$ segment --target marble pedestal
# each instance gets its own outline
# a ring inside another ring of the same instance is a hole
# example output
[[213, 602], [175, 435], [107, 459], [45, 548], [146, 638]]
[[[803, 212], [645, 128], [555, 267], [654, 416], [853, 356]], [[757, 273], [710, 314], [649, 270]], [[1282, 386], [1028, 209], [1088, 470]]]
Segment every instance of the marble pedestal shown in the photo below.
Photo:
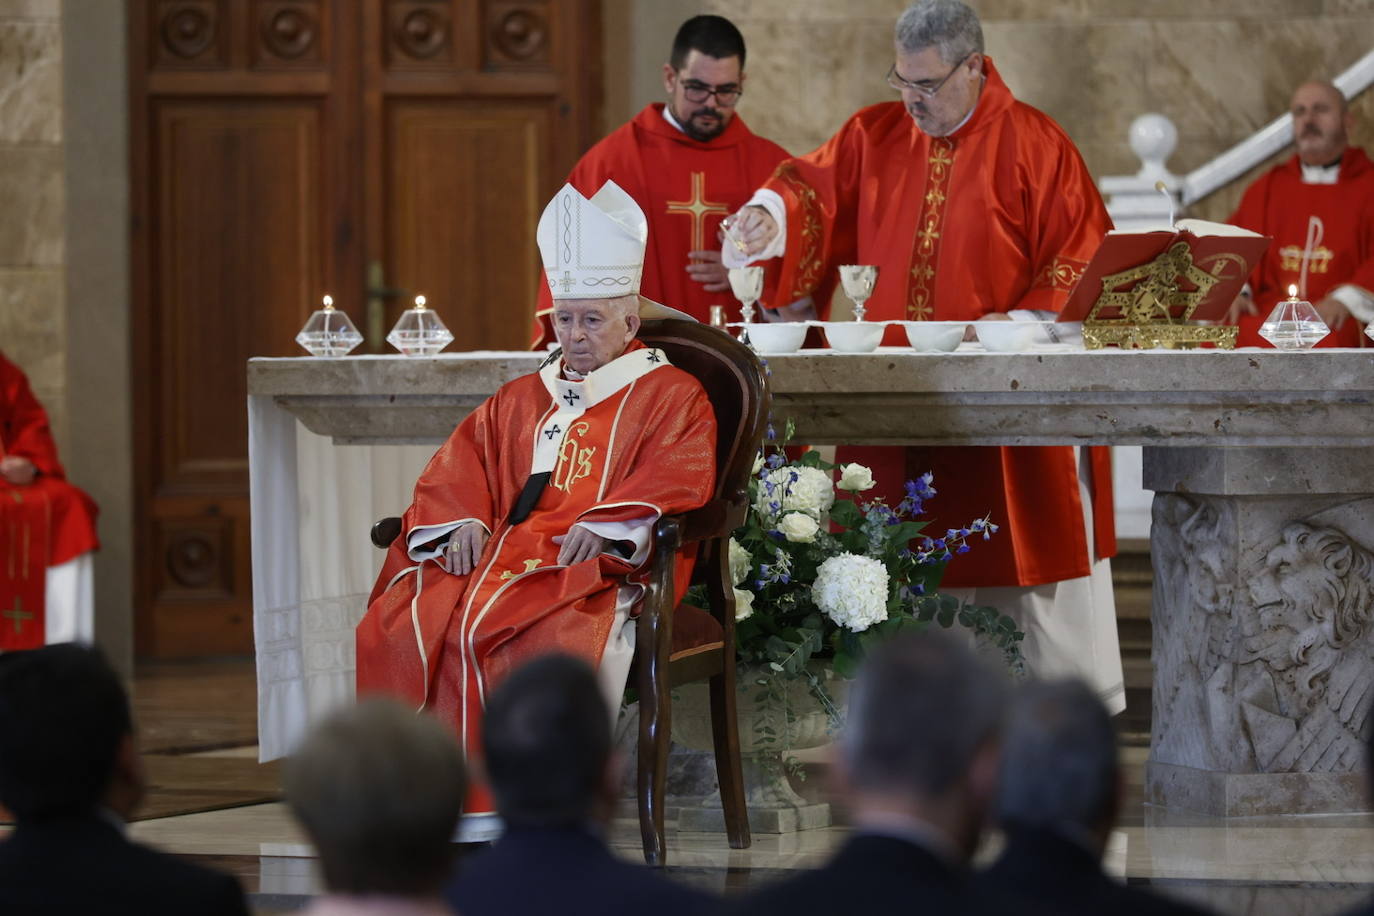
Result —
[[1153, 731], [1145, 788], [1147, 803], [1223, 816], [1336, 813], [1369, 810], [1363, 744], [1374, 699], [1374, 468], [1368, 448], [1308, 448], [1145, 448], [1144, 484], [1154, 491], [1152, 549], [1155, 577], [1153, 605]]

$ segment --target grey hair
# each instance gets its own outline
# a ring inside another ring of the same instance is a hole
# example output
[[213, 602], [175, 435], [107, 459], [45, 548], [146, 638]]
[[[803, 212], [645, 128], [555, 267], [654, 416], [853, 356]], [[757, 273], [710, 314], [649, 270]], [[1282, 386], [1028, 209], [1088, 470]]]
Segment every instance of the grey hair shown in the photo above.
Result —
[[1000, 823], [1040, 828], [1094, 829], [1115, 812], [1118, 777], [1116, 738], [1107, 710], [1091, 688], [1078, 679], [1027, 683], [1012, 701], [1012, 713], [1006, 729], [996, 813]]
[[467, 788], [462, 754], [452, 734], [429, 715], [418, 714], [393, 700], [372, 698], [332, 716], [314, 730], [286, 764], [283, 781], [287, 802], [317, 848], [327, 888], [334, 892], [357, 895], [383, 894], [416, 898], [438, 893], [453, 863], [452, 839]]
[[846, 727], [838, 742], [851, 784], [855, 789], [896, 793], [918, 799], [939, 797], [966, 776], [979, 749], [999, 735], [1008, 689], [1004, 673], [982, 661], [967, 645], [939, 631], [912, 637], [901, 637], [877, 649], [862, 666], [850, 695]]
[[954, 64], [974, 53], [983, 53], [984, 41], [980, 22], [974, 10], [959, 0], [918, 0], [906, 8], [897, 21], [895, 31], [897, 47], [904, 53], [916, 53], [933, 46], [938, 48], [941, 59], [947, 64]]

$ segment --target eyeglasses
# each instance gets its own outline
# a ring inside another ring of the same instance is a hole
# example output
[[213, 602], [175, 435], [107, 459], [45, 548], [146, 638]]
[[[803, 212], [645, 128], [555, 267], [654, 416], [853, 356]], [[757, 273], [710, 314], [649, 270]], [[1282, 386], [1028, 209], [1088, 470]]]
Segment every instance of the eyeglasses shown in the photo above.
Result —
[[735, 105], [742, 93], [742, 87], [732, 83], [714, 87], [708, 84], [693, 80], [685, 80], [680, 82], [685, 98], [689, 101], [695, 103], [704, 102], [713, 95], [719, 104], [725, 107], [731, 107]]
[[934, 97], [946, 83], [975, 52], [971, 52], [957, 62], [947, 75], [933, 85], [928, 85], [925, 81], [919, 82], [908, 81], [896, 72], [895, 63], [891, 66], [886, 76], [886, 81], [889, 86], [900, 91], [904, 90], [917, 92], [928, 99]]

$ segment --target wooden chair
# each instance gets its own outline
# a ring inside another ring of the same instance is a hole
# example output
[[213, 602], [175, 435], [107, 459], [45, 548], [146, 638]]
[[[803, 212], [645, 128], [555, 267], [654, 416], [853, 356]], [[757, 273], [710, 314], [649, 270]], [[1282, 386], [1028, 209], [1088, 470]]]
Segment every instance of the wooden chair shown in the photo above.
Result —
[[[698, 510], [659, 520], [648, 588], [637, 623], [635, 660], [629, 676], [638, 689], [640, 710], [637, 787], [640, 826], [645, 859], [651, 865], [665, 864], [664, 812], [671, 725], [671, 689], [682, 684], [709, 679], [710, 706], [717, 772], [728, 841], [732, 848], [747, 848], [751, 842], [741, 767], [735, 701], [734, 601], [727, 546], [731, 533], [743, 523], [748, 509], [748, 484], [769, 411], [770, 396], [762, 363], [750, 349], [719, 330], [689, 320], [662, 319], [645, 321], [638, 336], [646, 344], [663, 350], [672, 364], [700, 380], [714, 408], [718, 426], [716, 487], [713, 499]], [[673, 603], [677, 550], [689, 544], [698, 545], [693, 581], [705, 583], [711, 611]], [[372, 530], [373, 543], [385, 549], [400, 533], [400, 518], [381, 519]]]

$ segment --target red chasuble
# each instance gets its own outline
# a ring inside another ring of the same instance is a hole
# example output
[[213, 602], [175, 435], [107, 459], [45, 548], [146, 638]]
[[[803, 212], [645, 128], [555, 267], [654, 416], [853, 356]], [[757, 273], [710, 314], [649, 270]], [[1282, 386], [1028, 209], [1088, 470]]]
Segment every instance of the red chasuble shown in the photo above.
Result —
[[[1342, 157], [1337, 183], [1330, 185], [1303, 183], [1300, 159], [1296, 156], [1259, 177], [1246, 191], [1230, 223], [1270, 236], [1273, 240], [1249, 281], [1259, 315], [1241, 317], [1238, 346], [1270, 346], [1258, 333], [1260, 325], [1280, 299], [1287, 298], [1288, 285], [1301, 285], [1302, 259], [1311, 239], [1304, 298], [1315, 303], [1342, 284], [1353, 284], [1374, 293], [1374, 165], [1362, 149], [1349, 146]], [[1323, 347], [1355, 347], [1364, 345], [1361, 323], [1352, 318], [1316, 346]]]
[[45, 580], [47, 567], [64, 563], [98, 547], [95, 523], [98, 508], [84, 492], [66, 482], [45, 411], [33, 395], [24, 373], [0, 354], [0, 455], [15, 455], [29, 459], [39, 474], [30, 485], [17, 486], [0, 479], [0, 651], [38, 647], [44, 643]]
[[[357, 691], [392, 693], [454, 725], [470, 758], [480, 752], [480, 720], [486, 693], [522, 661], [555, 650], [581, 656], [596, 667], [640, 594], [652, 551], [648, 539], [657, 518], [701, 506], [713, 495], [716, 426], [712, 408], [698, 381], [668, 364], [663, 352], [635, 342], [624, 355], [578, 383], [561, 377], [559, 362], [507, 384], [463, 422], [425, 468], [357, 632]], [[556, 564], [560, 546], [551, 540], [581, 522], [606, 537], [616, 526], [634, 529], [619, 556], [609, 554], [569, 567]], [[456, 526], [470, 521], [482, 524], [492, 535], [473, 574], [451, 575], [443, 548]], [[513, 525], [508, 516], [532, 473], [548, 470], [550, 477], [531, 515]], [[490, 810], [490, 801], [479, 791], [464, 808], [469, 814]], [[677, 598], [685, 591], [692, 564], [682, 557]]]
[[[873, 297], [867, 302], [869, 319], [963, 320], [1015, 309], [1059, 311], [1111, 224], [1081, 156], [1061, 128], [1042, 112], [1015, 100], [989, 59], [985, 59], [986, 82], [971, 118], [949, 137], [933, 138], [922, 133], [900, 103], [883, 103], [859, 111], [826, 144], [810, 154], [783, 162], [766, 186], [781, 196], [787, 208], [787, 239], [778, 282], [781, 302], [812, 294], [825, 316], [840, 264], [874, 264], [881, 268]], [[841, 449], [840, 460], [870, 464], [891, 504], [901, 499], [901, 481], [932, 469], [939, 496], [931, 507], [939, 528], [958, 527], [989, 513], [1006, 530], [951, 566], [943, 584], [950, 586], [1028, 586], [1088, 575], [1091, 559], [1083, 528], [1083, 510], [1071, 447], [929, 448], [904, 450]], [[1109, 453], [1101, 448], [1091, 450], [1096, 553], [1099, 558], [1115, 555]], [[884, 343], [906, 345], [901, 326], [891, 327]]]
[[[705, 323], [709, 320], [711, 304], [725, 306], [728, 320], [739, 321], [739, 303], [729, 291], [708, 292], [686, 272], [689, 251], [720, 248], [717, 233], [721, 219], [742, 207], [788, 154], [781, 146], [754, 134], [737, 114], [721, 134], [706, 142], [694, 140], [665, 120], [662, 103], [654, 103], [588, 150], [567, 179], [582, 195], [590, 197], [608, 180], [613, 180], [634, 198], [649, 219], [649, 233], [640, 292], [646, 297], [684, 312]], [[554, 339], [546, 316], [552, 305], [550, 291], [541, 283], [533, 347], [540, 348]]]

